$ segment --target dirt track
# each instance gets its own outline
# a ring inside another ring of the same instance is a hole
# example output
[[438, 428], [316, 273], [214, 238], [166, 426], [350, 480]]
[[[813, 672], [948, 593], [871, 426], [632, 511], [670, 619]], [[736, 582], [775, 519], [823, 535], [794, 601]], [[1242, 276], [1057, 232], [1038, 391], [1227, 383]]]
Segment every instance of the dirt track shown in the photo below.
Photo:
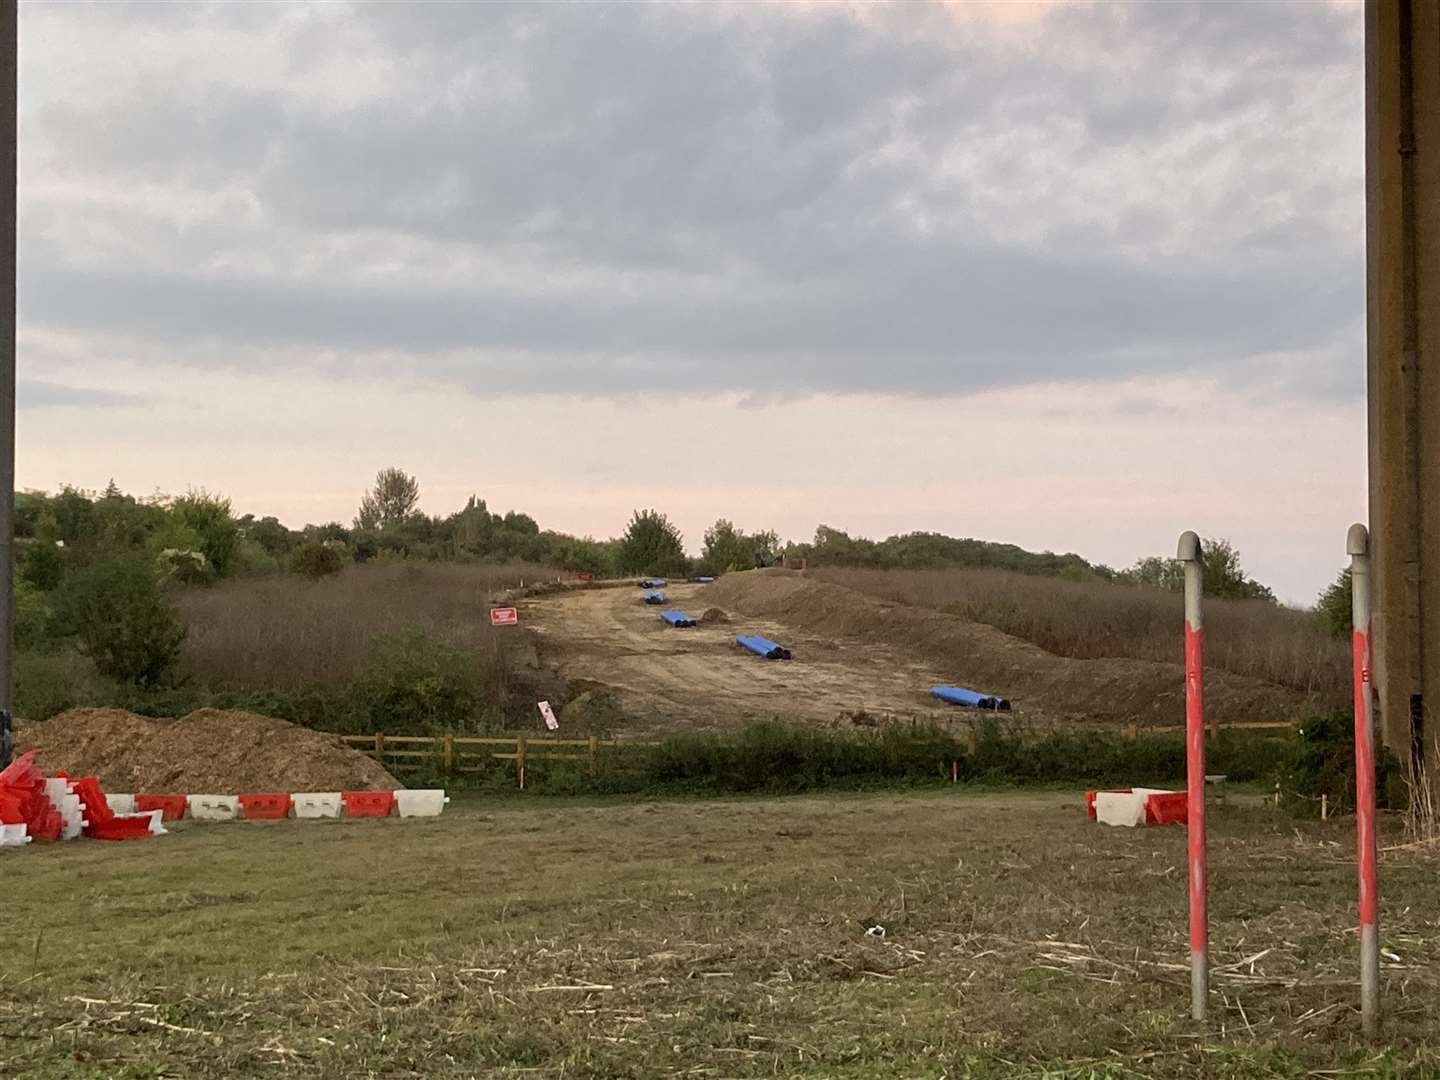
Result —
[[[1058, 656], [990, 627], [949, 614], [885, 601], [784, 570], [731, 574], [712, 585], [684, 584], [667, 588], [668, 603], [697, 616], [710, 606], [724, 609], [731, 622], [670, 629], [634, 588], [605, 588], [531, 598], [524, 619], [538, 635], [540, 662], [570, 684], [566, 700], [601, 685], [616, 695], [619, 717], [606, 715], [605, 725], [631, 733], [725, 726], [758, 718], [785, 716], [821, 722], [849, 722], [856, 712], [878, 717], [923, 717], [969, 725], [977, 714], [937, 703], [927, 692], [934, 683], [954, 682], [1010, 697], [1015, 706], [1006, 723], [1179, 725], [1184, 722], [1184, 673], [1180, 665], [1122, 657], [1084, 660]], [[1222, 722], [1292, 720], [1306, 708], [1306, 699], [1291, 689], [1223, 671], [1207, 673], [1206, 694], [1211, 716]], [[734, 645], [736, 633], [760, 633], [793, 649], [794, 661], [763, 661]]]
[[[658, 608], [643, 605], [638, 588], [604, 588], [537, 597], [525, 603], [524, 622], [540, 636], [540, 655], [578, 690], [588, 683], [600, 684], [616, 693], [626, 718], [626, 734], [726, 726], [781, 715], [828, 723], [860, 711], [880, 716], [919, 716], [956, 720], [955, 712], [929, 698], [929, 687], [944, 680], [936, 669], [891, 650], [823, 639], [777, 623], [729, 612], [732, 622], [675, 629], [661, 621]], [[736, 646], [733, 639], [740, 633], [760, 633], [793, 649], [793, 661], [766, 661]], [[680, 607], [696, 618], [708, 607], [704, 585], [685, 584], [666, 587], [667, 607]]]

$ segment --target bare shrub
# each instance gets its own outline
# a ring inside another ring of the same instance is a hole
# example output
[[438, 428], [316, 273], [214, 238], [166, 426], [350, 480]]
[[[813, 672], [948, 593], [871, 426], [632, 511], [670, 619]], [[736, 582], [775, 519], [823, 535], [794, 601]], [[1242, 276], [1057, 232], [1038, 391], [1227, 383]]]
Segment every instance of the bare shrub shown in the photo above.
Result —
[[489, 599], [499, 591], [556, 574], [555, 570], [527, 564], [384, 563], [352, 566], [337, 575], [317, 581], [285, 574], [228, 581], [212, 588], [183, 591], [176, 600], [189, 632], [180, 658], [187, 672], [209, 685], [264, 689], [295, 689], [314, 684], [339, 684], [354, 677], [374, 640], [414, 627], [427, 635], [471, 652], [490, 686], [506, 684], [499, 634], [488, 622]]
[[[1078, 582], [991, 569], [962, 569], [923, 571], [824, 568], [810, 571], [810, 575], [891, 601], [943, 611], [992, 626], [1059, 655], [1083, 659], [1117, 656], [1182, 663], [1183, 598], [1177, 593], [1100, 581]], [[1344, 710], [1350, 699], [1350, 643], [1325, 636], [1309, 613], [1255, 600], [1210, 599], [1205, 604], [1207, 662], [1217, 668], [1262, 679], [1312, 695], [1319, 705]]]

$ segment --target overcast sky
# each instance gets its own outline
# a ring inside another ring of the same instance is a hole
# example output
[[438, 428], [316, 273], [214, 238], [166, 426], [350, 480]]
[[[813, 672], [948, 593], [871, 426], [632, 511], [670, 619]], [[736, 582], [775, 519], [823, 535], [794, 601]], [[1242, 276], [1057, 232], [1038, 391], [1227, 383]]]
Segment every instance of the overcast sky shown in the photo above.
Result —
[[22, 4], [19, 483], [172, 491], [201, 485], [291, 524], [349, 518], [376, 469], [396, 463], [419, 476], [426, 511], [448, 513], [473, 493], [568, 532], [615, 535], [637, 505], [667, 510], [694, 548], [715, 516], [805, 539], [820, 522], [868, 536], [927, 529], [1077, 553], [1118, 566], [1172, 548], [1183, 528], [1231, 538], [1251, 571], [1291, 601], [1309, 602], [1342, 564], [1345, 526], [1364, 515], [1363, 105], [1360, 6], [1318, 2], [1031, 5], [649, 4]]

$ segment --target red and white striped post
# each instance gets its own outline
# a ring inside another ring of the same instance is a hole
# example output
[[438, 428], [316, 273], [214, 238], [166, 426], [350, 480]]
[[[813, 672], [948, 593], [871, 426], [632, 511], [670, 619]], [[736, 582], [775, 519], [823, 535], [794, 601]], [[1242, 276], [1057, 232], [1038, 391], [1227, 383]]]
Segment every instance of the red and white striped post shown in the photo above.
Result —
[[1177, 557], [1183, 563], [1185, 600], [1185, 647], [1189, 924], [1191, 953], [1192, 1019], [1205, 1020], [1208, 988], [1207, 848], [1205, 820], [1205, 724], [1203, 674], [1204, 641], [1202, 610], [1203, 574], [1200, 540], [1195, 532], [1187, 531], [1180, 537]]
[[1347, 533], [1347, 549], [1351, 562], [1352, 610], [1352, 640], [1356, 792], [1358, 893], [1360, 951], [1361, 955], [1360, 974], [1362, 1024], [1366, 1035], [1376, 1034], [1380, 1020], [1376, 805], [1372, 676], [1372, 635], [1370, 597], [1369, 533], [1363, 524], [1354, 524]]

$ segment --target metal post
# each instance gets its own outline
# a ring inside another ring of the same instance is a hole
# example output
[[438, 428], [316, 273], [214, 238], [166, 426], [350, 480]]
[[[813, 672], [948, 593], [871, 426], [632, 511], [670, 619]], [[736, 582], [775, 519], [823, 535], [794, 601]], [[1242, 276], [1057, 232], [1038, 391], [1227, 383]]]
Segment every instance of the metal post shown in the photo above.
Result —
[[1204, 1020], [1206, 1016], [1208, 985], [1207, 849], [1205, 819], [1205, 723], [1203, 685], [1203, 626], [1202, 609], [1203, 575], [1200, 540], [1194, 531], [1186, 531], [1179, 539], [1178, 558], [1184, 565], [1185, 603], [1185, 645], [1189, 920], [1191, 955], [1192, 1019]]
[[1363, 524], [1354, 524], [1347, 534], [1347, 551], [1351, 559], [1354, 716], [1356, 783], [1358, 898], [1361, 961], [1360, 972], [1362, 1024], [1366, 1034], [1375, 1035], [1380, 1021], [1376, 804], [1372, 678], [1369, 533]]
[[0, 220], [0, 315], [0, 768], [9, 763], [11, 753], [13, 606], [13, 575], [16, 328], [16, 211], [18, 119], [17, 115], [18, 25], [16, 0], [0, 0], [0, 115]]

